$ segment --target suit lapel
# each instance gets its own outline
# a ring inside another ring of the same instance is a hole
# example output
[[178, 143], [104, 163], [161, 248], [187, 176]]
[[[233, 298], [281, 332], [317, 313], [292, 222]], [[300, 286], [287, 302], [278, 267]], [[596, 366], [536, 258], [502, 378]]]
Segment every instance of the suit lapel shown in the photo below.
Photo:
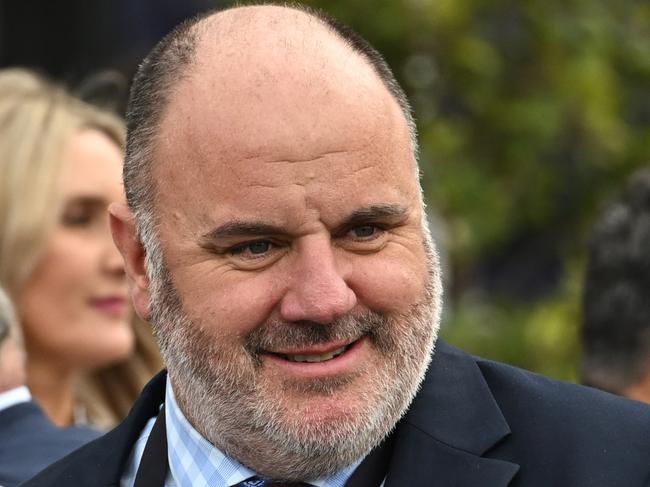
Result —
[[102, 441], [98, 452], [102, 457], [102, 465], [101, 470], [107, 486], [115, 486], [119, 485], [123, 471], [132, 449], [148, 420], [158, 414], [160, 406], [164, 401], [167, 372], [162, 370], [147, 384], [125, 420], [113, 430], [97, 441]]
[[[117, 487], [132, 449], [148, 419], [158, 414], [159, 406], [163, 403], [166, 379], [166, 371], [162, 371], [153, 378], [145, 387], [125, 420], [114, 429], [98, 439], [82, 448], [74, 461], [75, 471], [67, 476], [75, 479], [75, 485], [99, 485], [109, 487]], [[65, 466], [65, 458], [61, 463]]]
[[513, 463], [483, 457], [450, 447], [437, 441], [427, 434], [410, 425], [400, 426], [395, 443], [393, 457], [391, 461], [385, 487], [401, 487], [405, 485], [413, 485], [443, 487], [504, 487], [508, 485], [520, 467]]
[[490, 449], [509, 435], [510, 430], [476, 363], [470, 356], [439, 341], [425, 381], [409, 411], [396, 430], [394, 448], [385, 487], [394, 487], [413, 484], [421, 485], [471, 487], [506, 487], [519, 469], [517, 464], [483, 457]]

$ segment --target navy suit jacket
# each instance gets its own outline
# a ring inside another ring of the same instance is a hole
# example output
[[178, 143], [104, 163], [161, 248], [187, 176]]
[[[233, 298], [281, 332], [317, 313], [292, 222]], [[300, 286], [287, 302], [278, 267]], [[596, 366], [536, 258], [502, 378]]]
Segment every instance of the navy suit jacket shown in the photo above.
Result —
[[[394, 446], [386, 480], [386, 487], [426, 486], [441, 487], [625, 487], [650, 486], [650, 407], [589, 388], [563, 383], [505, 365], [471, 356], [439, 341], [425, 381], [407, 414], [398, 424], [394, 438]], [[73, 453], [26, 483], [25, 487], [117, 486], [132, 447], [146, 421], [157, 413], [159, 405], [164, 399], [165, 375], [160, 373], [147, 386], [127, 419], [112, 432]]]
[[12, 487], [30, 478], [47, 466], [63, 457], [80, 446], [98, 437], [100, 432], [85, 427], [58, 428], [48, 419], [42, 409], [33, 401], [20, 403], [0, 411], [0, 485], [4, 487]]

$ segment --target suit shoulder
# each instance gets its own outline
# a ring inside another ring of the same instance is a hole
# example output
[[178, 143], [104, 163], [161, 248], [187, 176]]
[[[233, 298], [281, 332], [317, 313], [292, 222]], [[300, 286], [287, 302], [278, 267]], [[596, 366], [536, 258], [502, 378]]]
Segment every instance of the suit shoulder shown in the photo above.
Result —
[[577, 441], [590, 441], [599, 440], [609, 443], [612, 447], [616, 445], [627, 448], [638, 448], [642, 451], [650, 452], [650, 406], [589, 387], [560, 381], [508, 365], [480, 358], [475, 359], [495, 398], [511, 425], [524, 424], [538, 426], [541, 437], [547, 436], [551, 432], [555, 432], [567, 440], [573, 438]]

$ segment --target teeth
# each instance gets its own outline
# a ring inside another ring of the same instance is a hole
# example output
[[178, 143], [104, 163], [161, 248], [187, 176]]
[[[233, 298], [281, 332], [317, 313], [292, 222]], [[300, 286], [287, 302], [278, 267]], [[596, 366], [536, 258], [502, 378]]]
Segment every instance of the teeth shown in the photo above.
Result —
[[283, 355], [286, 359], [291, 361], [298, 362], [306, 362], [313, 363], [322, 362], [333, 359], [341, 354], [347, 350], [347, 345], [331, 352], [319, 355]]

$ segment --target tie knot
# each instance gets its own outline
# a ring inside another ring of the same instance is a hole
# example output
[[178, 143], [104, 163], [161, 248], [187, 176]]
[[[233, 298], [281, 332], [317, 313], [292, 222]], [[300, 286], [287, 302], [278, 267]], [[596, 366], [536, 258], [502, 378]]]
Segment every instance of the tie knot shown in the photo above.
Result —
[[253, 477], [243, 481], [235, 486], [233, 487], [312, 487], [308, 484], [303, 482], [279, 482], [261, 479], [258, 477]]

